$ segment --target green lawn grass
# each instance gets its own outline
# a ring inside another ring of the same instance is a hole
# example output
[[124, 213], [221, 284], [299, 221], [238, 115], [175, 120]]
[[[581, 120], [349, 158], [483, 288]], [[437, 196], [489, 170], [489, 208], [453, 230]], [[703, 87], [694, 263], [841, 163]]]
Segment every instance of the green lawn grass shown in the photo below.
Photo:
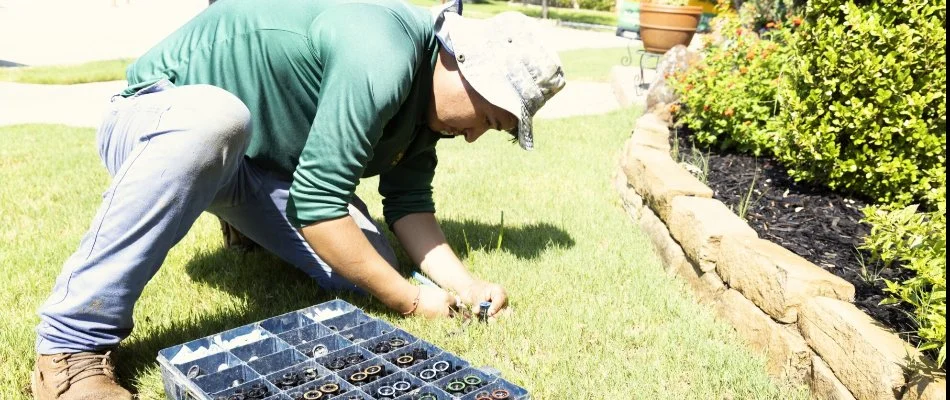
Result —
[[134, 59], [118, 59], [114, 60], [96, 61], [73, 65], [41, 66], [12, 67], [0, 68], [0, 81], [39, 84], [76, 84], [120, 80], [125, 80], [125, 69]]
[[[605, 115], [536, 121], [536, 151], [525, 153], [499, 133], [490, 133], [473, 145], [457, 139], [440, 145], [440, 167], [434, 184], [439, 214], [450, 242], [476, 275], [504, 284], [510, 292], [513, 314], [497, 325], [470, 325], [460, 333], [458, 320], [430, 321], [399, 318], [366, 299], [343, 296], [366, 310], [474, 363], [498, 368], [504, 377], [529, 389], [536, 399], [723, 399], [771, 399], [804, 398], [804, 391], [776, 384], [765, 376], [762, 358], [750, 354], [726, 325], [715, 320], [708, 309], [696, 303], [684, 283], [664, 273], [647, 239], [626, 216], [609, 181], [637, 113], [628, 109]], [[44, 125], [0, 126], [0, 183], [0, 264], [3, 272], [0, 293], [0, 399], [24, 399], [33, 357], [35, 311], [49, 293], [63, 262], [75, 248], [92, 217], [109, 180], [97, 157], [92, 129]], [[222, 249], [216, 220], [205, 214], [169, 256], [135, 307], [136, 329], [119, 350], [119, 377], [146, 399], [163, 398], [160, 372], [154, 357], [159, 349], [334, 298], [334, 294], [323, 292], [302, 273], [265, 253], [239, 254]], [[365, 180], [358, 191], [376, 216], [381, 212], [374, 179]], [[499, 249], [496, 243], [504, 211], [504, 239]]]
[[[0, 82], [11, 82], [37, 84], [56, 84], [65, 85], [108, 81], [125, 79], [125, 69], [135, 59], [118, 59], [114, 60], [96, 61], [72, 65], [9, 67], [0, 69]], [[594, 49], [571, 51], [562, 54], [566, 71], [577, 70], [569, 75], [570, 79], [591, 80], [606, 80], [611, 66], [619, 63], [624, 56], [628, 56], [626, 47], [614, 49]], [[464, 15], [476, 18], [486, 18], [504, 11], [515, 10], [534, 17], [540, 17], [540, 9], [536, 7], [529, 7], [497, 1], [491, 1], [484, 3], [466, 3]], [[560, 9], [552, 8], [549, 14], [550, 19], [606, 25], [615, 25], [616, 18], [610, 13], [586, 10]], [[433, 0], [411, 0], [415, 5], [429, 6], [439, 3]], [[633, 54], [634, 64], [639, 56]]]
[[[611, 68], [620, 65], [626, 65], [639, 68], [640, 55], [636, 53], [635, 49], [624, 47], [619, 48], [583, 49], [565, 51], [558, 53], [568, 82], [577, 80], [582, 81], [609, 82]], [[655, 69], [656, 58], [649, 58], [644, 61], [644, 67]]]
[[[70, 84], [117, 80], [123, 80], [125, 68], [132, 60], [127, 59], [93, 62], [84, 64], [55, 66], [0, 68], [0, 81], [10, 81], [24, 83], [47, 84]], [[567, 77], [571, 80], [598, 81], [604, 82], [608, 81], [611, 66], [624, 64], [625, 60], [629, 65], [638, 66], [639, 56], [634, 50], [623, 47], [618, 48], [592, 49], [582, 49], [566, 51], [559, 53]], [[649, 60], [647, 64], [651, 68], [655, 67], [655, 60]]]
[[[505, 1], [488, 0], [480, 3], [465, 3], [463, 7], [463, 15], [475, 18], [486, 18], [505, 11], [518, 11], [532, 17], [538, 18], [542, 17], [542, 10], [540, 6], [526, 5], [519, 3], [509, 3]], [[617, 15], [613, 12], [578, 9], [549, 7], [548, 14], [548, 19], [616, 27], [617, 22]], [[441, 1], [429, 0], [408, 0], [413, 4], [426, 7], [441, 3]]]

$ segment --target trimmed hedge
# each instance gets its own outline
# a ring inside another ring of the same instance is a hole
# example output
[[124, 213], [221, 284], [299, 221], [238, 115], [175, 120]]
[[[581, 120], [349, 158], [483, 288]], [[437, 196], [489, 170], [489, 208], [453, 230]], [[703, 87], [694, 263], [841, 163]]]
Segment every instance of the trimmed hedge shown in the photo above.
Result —
[[822, 183], [832, 188], [862, 194], [882, 203], [908, 204], [936, 189], [935, 181], [946, 172], [946, 29], [946, 0], [879, 0], [858, 2], [851, 0], [812, 0], [806, 8], [806, 22], [795, 45], [794, 65], [779, 96], [784, 103], [775, 128], [781, 131], [775, 153], [796, 179]]

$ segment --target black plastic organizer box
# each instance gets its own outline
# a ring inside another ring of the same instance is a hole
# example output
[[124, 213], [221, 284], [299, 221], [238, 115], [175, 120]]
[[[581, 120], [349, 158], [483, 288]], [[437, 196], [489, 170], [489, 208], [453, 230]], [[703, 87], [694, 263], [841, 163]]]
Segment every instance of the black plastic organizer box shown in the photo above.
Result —
[[166, 396], [173, 400], [305, 400], [352, 400], [375, 399], [424, 400], [462, 399], [467, 400], [527, 400], [531, 398], [526, 390], [484, 370], [473, 367], [458, 357], [385, 322], [370, 316], [343, 300], [334, 300], [161, 350], [158, 355]]

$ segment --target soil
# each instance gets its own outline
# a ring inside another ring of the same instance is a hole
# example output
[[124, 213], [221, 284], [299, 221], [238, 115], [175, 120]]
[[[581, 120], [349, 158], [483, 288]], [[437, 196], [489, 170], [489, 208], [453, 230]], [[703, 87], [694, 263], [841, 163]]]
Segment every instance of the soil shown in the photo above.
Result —
[[706, 183], [714, 192], [714, 196], [744, 218], [760, 237], [776, 243], [854, 285], [856, 290], [854, 304], [882, 325], [898, 333], [900, 337], [914, 345], [920, 344], [916, 326], [910, 317], [913, 310], [905, 304], [881, 305], [881, 301], [886, 298], [884, 280], [902, 281], [912, 276], [912, 271], [893, 266], [886, 268], [879, 262], [872, 261], [868, 252], [859, 249], [870, 230], [868, 225], [861, 222], [863, 215], [861, 211], [868, 203], [865, 199], [845, 196], [827, 188], [797, 183], [785, 173], [785, 169], [775, 160], [694, 145], [690, 131], [681, 127], [675, 130], [674, 139], [678, 144], [679, 160], [699, 167], [692, 172], [702, 176], [703, 160], [708, 163]]

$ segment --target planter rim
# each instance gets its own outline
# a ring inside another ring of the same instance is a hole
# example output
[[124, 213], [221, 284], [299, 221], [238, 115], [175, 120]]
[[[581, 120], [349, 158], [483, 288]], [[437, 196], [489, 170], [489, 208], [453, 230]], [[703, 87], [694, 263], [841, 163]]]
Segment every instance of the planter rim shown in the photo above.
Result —
[[702, 15], [702, 7], [698, 6], [680, 6], [660, 5], [648, 3], [640, 3], [640, 12], [648, 11], [654, 11], [672, 13]]
[[648, 24], [640, 23], [641, 29], [644, 28], [660, 30], [669, 31], [693, 32], [695, 32], [697, 28], [688, 28], [678, 27], [667, 25]]

